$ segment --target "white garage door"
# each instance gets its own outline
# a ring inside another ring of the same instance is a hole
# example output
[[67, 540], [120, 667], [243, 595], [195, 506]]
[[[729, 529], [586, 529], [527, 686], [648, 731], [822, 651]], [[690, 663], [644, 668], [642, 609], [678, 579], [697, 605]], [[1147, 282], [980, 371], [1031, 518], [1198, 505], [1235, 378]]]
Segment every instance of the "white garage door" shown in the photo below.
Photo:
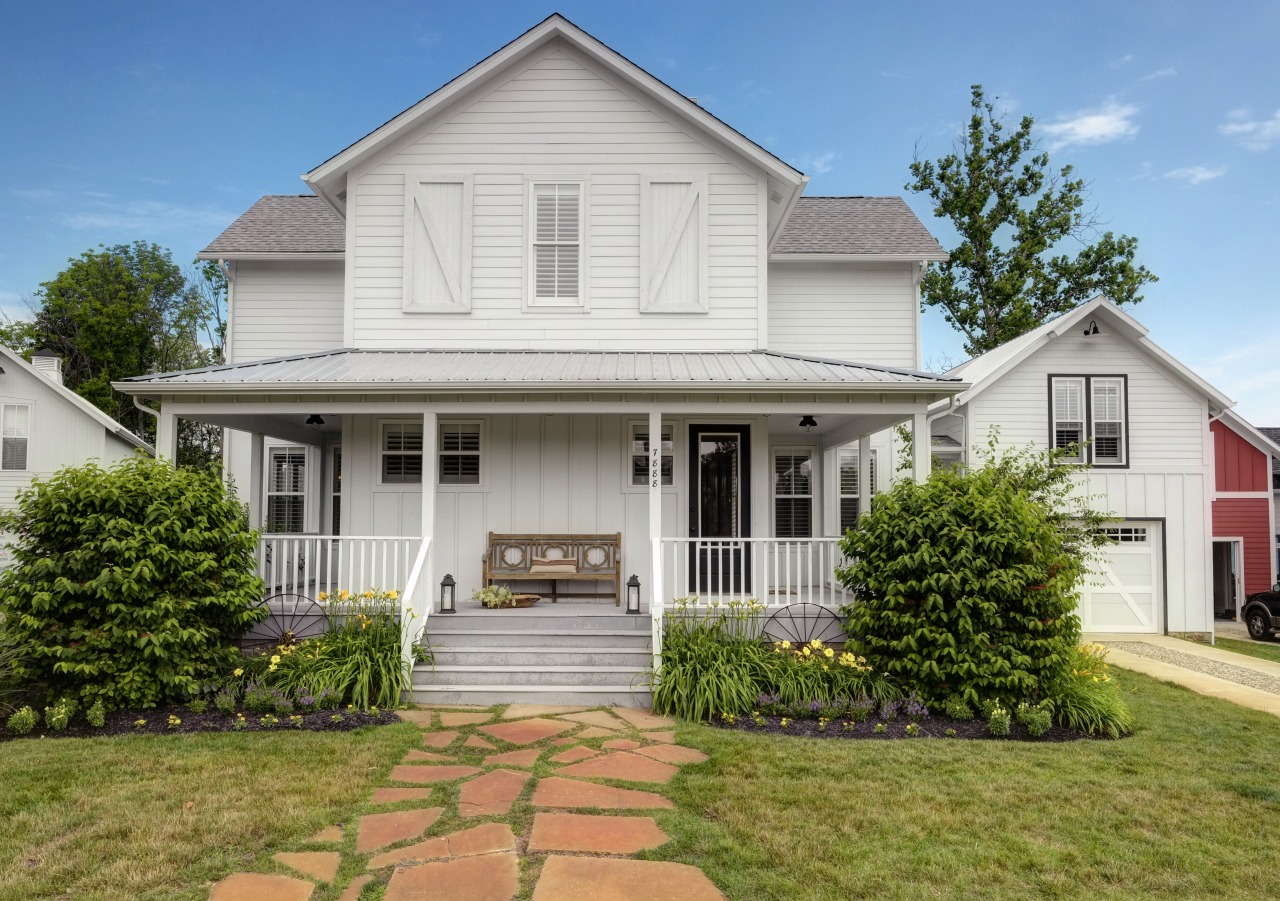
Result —
[[1111, 541], [1102, 551], [1102, 558], [1094, 565], [1099, 571], [1089, 576], [1082, 594], [1082, 617], [1084, 630], [1088, 632], [1119, 632], [1154, 633], [1160, 630], [1159, 617], [1161, 608], [1162, 584], [1160, 577], [1162, 538], [1159, 523], [1139, 522], [1125, 522], [1105, 527], [1104, 532]]

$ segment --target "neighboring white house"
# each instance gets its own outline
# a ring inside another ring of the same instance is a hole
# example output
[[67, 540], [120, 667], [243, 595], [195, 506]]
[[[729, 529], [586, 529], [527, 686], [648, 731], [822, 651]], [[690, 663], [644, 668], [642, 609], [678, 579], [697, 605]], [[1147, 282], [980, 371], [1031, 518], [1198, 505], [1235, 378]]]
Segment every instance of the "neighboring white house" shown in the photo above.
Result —
[[[105, 466], [128, 457], [138, 449], [151, 452], [150, 446], [96, 407], [63, 385], [60, 358], [49, 352], [37, 352], [30, 364], [9, 348], [0, 346], [0, 509], [14, 506], [18, 492], [30, 486], [33, 478], [49, 476], [61, 468], [94, 460]], [[8, 548], [0, 545], [0, 567], [8, 563]]]
[[[685, 594], [757, 596], [773, 604], [838, 598], [835, 544], [872, 462], [837, 457], [836, 448], [905, 420], [922, 429], [929, 406], [967, 387], [962, 381], [920, 373], [918, 280], [926, 265], [946, 256], [899, 197], [802, 197], [807, 177], [558, 15], [553, 16], [303, 176], [313, 194], [263, 197], [199, 255], [224, 264], [229, 280], [228, 366], [134, 378], [116, 387], [161, 404], [159, 451], [173, 455], [178, 417], [226, 426], [229, 467], [247, 493], [254, 521], [279, 538], [263, 539], [271, 588], [359, 582], [418, 587], [414, 603], [424, 608], [446, 571], [465, 595], [480, 586], [488, 533], [621, 534], [623, 575], [641, 579], [644, 604]], [[929, 466], [926, 448], [913, 461], [920, 474]]]
[[1080, 612], [1086, 632], [1212, 633], [1213, 619], [1211, 502], [1214, 496], [1214, 448], [1210, 424], [1234, 403], [1150, 340], [1147, 328], [1104, 298], [1097, 298], [998, 348], [956, 367], [947, 374], [971, 384], [963, 393], [932, 407], [930, 425], [934, 443], [968, 456], [985, 447], [989, 435], [997, 433], [1000, 447], [1082, 447], [1078, 460], [1092, 467], [1081, 475], [1081, 491], [1094, 497], [1095, 507], [1118, 519], [1107, 528], [1113, 542], [1105, 551], [1098, 575], [1084, 588]]

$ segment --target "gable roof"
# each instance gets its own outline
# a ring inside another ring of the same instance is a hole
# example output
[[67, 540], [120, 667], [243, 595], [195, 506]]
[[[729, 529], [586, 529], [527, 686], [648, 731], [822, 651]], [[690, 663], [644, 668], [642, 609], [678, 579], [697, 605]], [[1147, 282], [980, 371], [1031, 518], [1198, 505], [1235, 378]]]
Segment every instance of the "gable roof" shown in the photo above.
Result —
[[268, 195], [261, 198], [197, 255], [200, 259], [226, 259], [265, 254], [275, 256], [283, 254], [327, 255], [336, 257], [343, 254], [345, 245], [345, 223], [329, 204], [316, 195]]
[[1044, 345], [1073, 328], [1085, 328], [1091, 320], [1102, 320], [1119, 336], [1123, 337], [1169, 372], [1206, 397], [1217, 411], [1229, 410], [1236, 403], [1148, 338], [1148, 328], [1101, 295], [1021, 336], [949, 370], [945, 375], [970, 382], [972, 386], [955, 398], [957, 404], [968, 403]]
[[[1259, 427], [1257, 430], [1274, 443], [1280, 446], [1280, 427]], [[1272, 473], [1280, 473], [1280, 455], [1276, 455], [1272, 457]]]
[[94, 420], [110, 434], [134, 447], [154, 454], [154, 449], [146, 442], [78, 394], [38, 370], [16, 352], [6, 346], [0, 345], [0, 355], [7, 366], [11, 364], [25, 370], [33, 376], [39, 384], [45, 385], [52, 393], [73, 406], [82, 414]]
[[900, 196], [878, 197], [856, 196], [843, 197], [817, 196], [800, 198], [772, 249], [773, 259], [808, 257], [815, 255], [941, 262], [949, 258], [946, 252]]
[[1220, 418], [1223, 423], [1242, 438], [1268, 456], [1271, 462], [1272, 472], [1280, 471], [1280, 439], [1280, 430], [1257, 428], [1232, 410], [1225, 410]]
[[346, 171], [356, 164], [449, 104], [459, 100], [489, 80], [500, 76], [546, 43], [558, 37], [583, 52], [679, 118], [709, 134], [768, 173], [782, 193], [780, 224], [808, 179], [800, 172], [656, 77], [560, 15], [555, 13], [449, 82], [302, 176], [305, 183], [340, 210], [344, 208]]

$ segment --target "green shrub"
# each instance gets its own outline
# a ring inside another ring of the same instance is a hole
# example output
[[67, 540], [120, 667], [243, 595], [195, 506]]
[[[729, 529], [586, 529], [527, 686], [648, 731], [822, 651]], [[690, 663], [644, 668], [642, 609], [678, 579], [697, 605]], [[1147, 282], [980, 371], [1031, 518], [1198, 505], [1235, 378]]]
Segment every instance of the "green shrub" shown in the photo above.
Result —
[[1071, 672], [1058, 691], [1047, 703], [1056, 721], [1063, 727], [1093, 735], [1102, 733], [1116, 739], [1132, 731], [1134, 723], [1132, 715], [1119, 693], [1118, 685], [1112, 680], [1105, 660], [1106, 649], [1100, 645], [1088, 645], [1073, 649]]
[[1071, 467], [1055, 465], [1050, 456], [1027, 451], [1004, 454], [975, 469], [936, 469], [924, 483], [903, 482], [875, 498], [872, 508], [846, 536], [841, 547], [854, 563], [837, 573], [843, 585], [855, 592], [856, 602], [842, 609], [852, 645], [873, 666], [933, 703], [957, 696], [972, 704], [985, 697], [1036, 702], [1052, 694], [1069, 671], [1071, 654], [1080, 634], [1076, 586], [1099, 539], [1096, 527], [1103, 519], [1072, 497]]
[[105, 724], [106, 712], [103, 702], [99, 699], [85, 711], [85, 715], [86, 721], [94, 728], [103, 728]]
[[215, 695], [213, 701], [215, 710], [221, 714], [227, 716], [235, 715], [237, 702], [235, 696], [229, 692], [224, 690]]
[[942, 711], [944, 715], [951, 719], [961, 721], [970, 721], [975, 717], [972, 709], [966, 701], [958, 696], [953, 695], [943, 700]]
[[243, 699], [243, 706], [246, 711], [259, 714], [271, 713], [275, 711], [279, 703], [284, 700], [284, 696], [279, 690], [260, 683], [252, 683], [246, 688]]
[[45, 709], [45, 721], [46, 727], [55, 732], [66, 731], [78, 707], [74, 700], [64, 697]]
[[988, 730], [993, 736], [1002, 737], [1009, 735], [1011, 727], [1011, 717], [1008, 710], [998, 705], [993, 708], [987, 722]]
[[23, 655], [18, 644], [5, 633], [3, 616], [0, 614], [0, 717], [5, 717], [19, 709], [28, 693], [24, 679], [19, 674], [21, 659]]
[[207, 701], [203, 699], [195, 699], [188, 703], [188, 707], [193, 713], [198, 715], [203, 714], [207, 711], [208, 705]]
[[244, 510], [216, 473], [174, 469], [169, 463], [139, 456], [105, 469], [92, 465], [64, 469], [20, 494], [18, 508], [0, 516], [0, 529], [12, 533], [15, 564], [0, 575], [0, 607], [10, 638], [28, 650], [17, 670], [22, 680], [47, 684], [53, 697], [69, 696], [90, 704], [99, 699], [108, 707], [144, 707], [192, 698], [233, 659], [230, 643], [267, 612], [253, 607], [262, 599], [263, 585], [255, 572], [256, 538]]
[[19, 735], [26, 735], [33, 731], [38, 721], [36, 711], [29, 706], [24, 706], [9, 716], [6, 727], [13, 733]]

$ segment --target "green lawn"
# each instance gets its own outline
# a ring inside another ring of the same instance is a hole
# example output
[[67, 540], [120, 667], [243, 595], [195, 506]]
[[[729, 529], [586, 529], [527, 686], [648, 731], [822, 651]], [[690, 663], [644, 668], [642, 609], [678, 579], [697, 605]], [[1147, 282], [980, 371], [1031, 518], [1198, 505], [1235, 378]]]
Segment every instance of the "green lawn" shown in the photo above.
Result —
[[1226, 638], [1218, 636], [1215, 641], [1215, 646], [1221, 649], [1269, 661], [1280, 663], [1280, 644], [1273, 640], [1264, 642]]
[[327, 825], [346, 820], [366, 802], [371, 788], [409, 748], [420, 742], [420, 730], [406, 724], [343, 733], [231, 733], [185, 736], [132, 736], [92, 739], [24, 740], [0, 743], [0, 900], [17, 901], [58, 897], [89, 901], [205, 901], [209, 883], [240, 869], [289, 872], [269, 861], [270, 853], [303, 849], [302, 840]]
[[1141, 725], [1129, 739], [1053, 745], [927, 740], [881, 743], [777, 738], [682, 725], [680, 739], [713, 754], [711, 763], [684, 768], [670, 788], [681, 809], [662, 818], [675, 841], [649, 856], [699, 865], [733, 899], [1027, 899], [1272, 899], [1280, 895], [1280, 719], [1122, 671], [1117, 675]]

